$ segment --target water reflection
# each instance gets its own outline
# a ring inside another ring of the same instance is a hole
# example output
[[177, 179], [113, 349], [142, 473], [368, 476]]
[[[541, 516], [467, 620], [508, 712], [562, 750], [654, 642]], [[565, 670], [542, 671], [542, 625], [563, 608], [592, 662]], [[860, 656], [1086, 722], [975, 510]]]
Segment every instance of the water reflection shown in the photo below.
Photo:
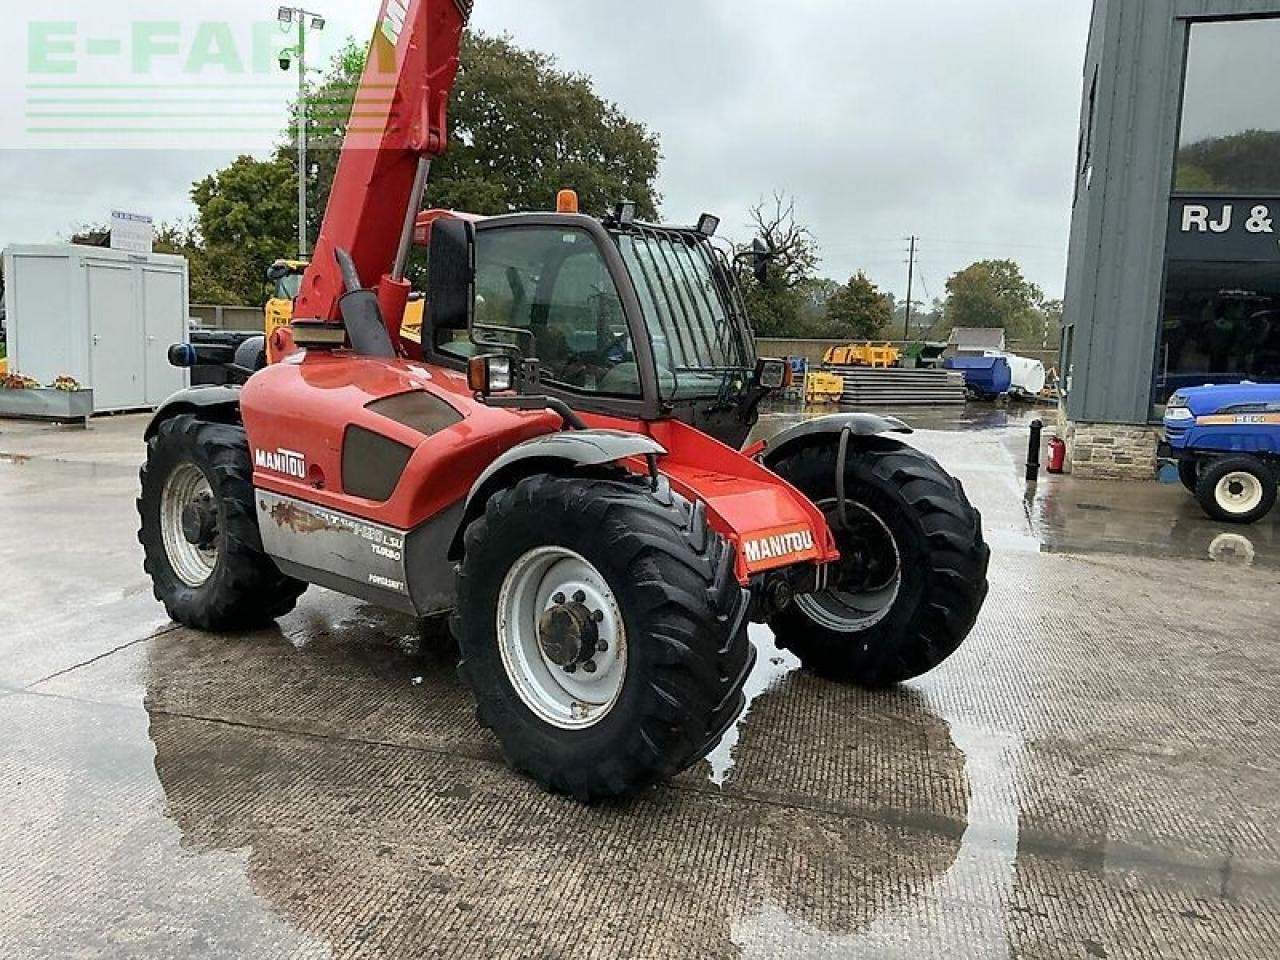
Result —
[[910, 960], [921, 956], [921, 944], [929, 944], [933, 954], [999, 959], [1011, 957], [1007, 911], [1015, 887], [1019, 832], [1019, 808], [1015, 774], [1019, 744], [1013, 737], [978, 728], [956, 725], [951, 730], [957, 747], [963, 752], [970, 795], [968, 822], [955, 860], [945, 872], [927, 881], [911, 898], [884, 910], [867, 928], [843, 937], [816, 927], [775, 901], [768, 901], [759, 911], [734, 927], [734, 938], [747, 958], [789, 956], [879, 960], [898, 957]]
[[1045, 553], [1151, 555], [1245, 566], [1280, 566], [1280, 517], [1269, 518], [1248, 527], [1234, 527], [1210, 520], [1180, 487], [1162, 487], [1151, 484], [1090, 483], [1056, 477], [1051, 483], [1042, 483], [1027, 511], [1035, 536], [1042, 541]]
[[[588, 809], [542, 792], [503, 767], [487, 734], [477, 727], [447, 652], [407, 648], [405, 620], [357, 606], [344, 617], [301, 611], [280, 632], [259, 633], [234, 643], [191, 634], [151, 645], [146, 700], [157, 771], [169, 814], [191, 851], [241, 851], [251, 888], [298, 929], [343, 951], [398, 957], [465, 952], [722, 955], [759, 941], [760, 918], [780, 910], [799, 934], [879, 943], [925, 902], [944, 897], [1012, 849], [1007, 822], [1007, 745], [971, 727], [952, 729], [913, 691], [870, 693], [832, 685], [765, 658], [751, 712], [712, 769], [724, 787], [709, 794], [704, 767], [630, 803]], [[584, 900], [629, 907], [583, 910]]]

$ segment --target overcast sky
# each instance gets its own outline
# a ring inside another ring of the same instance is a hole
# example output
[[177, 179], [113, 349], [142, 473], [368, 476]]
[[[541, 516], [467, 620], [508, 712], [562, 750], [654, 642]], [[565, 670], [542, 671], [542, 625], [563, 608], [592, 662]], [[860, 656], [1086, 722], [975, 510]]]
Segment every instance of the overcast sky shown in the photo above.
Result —
[[[1088, 0], [654, 0], [476, 0], [475, 25], [556, 56], [563, 67], [592, 75], [598, 91], [661, 135], [664, 158], [659, 186], [667, 219], [688, 223], [705, 209], [723, 215], [727, 234], [745, 236], [748, 207], [779, 189], [795, 196], [799, 215], [820, 240], [826, 274], [842, 280], [859, 267], [901, 297], [906, 287], [906, 236], [920, 235], [921, 296], [940, 296], [947, 276], [975, 259], [1012, 256], [1051, 296], [1062, 294], [1083, 61], [1090, 6]], [[179, 60], [196, 41], [203, 15], [224, 17], [243, 44], [246, 65], [253, 57], [249, 23], [275, 12], [270, 0], [224, 0], [204, 13], [176, 0], [51, 0], [32, 13], [28, 4], [0, 40], [0, 190], [0, 244], [53, 241], [84, 221], [104, 222], [115, 207], [168, 220], [190, 215], [189, 184], [240, 152], [267, 153], [289, 92], [289, 79], [275, 68], [259, 77], [251, 101], [242, 88], [231, 95], [212, 85], [208, 68], [183, 77]], [[167, 19], [181, 22], [171, 64], [162, 45], [147, 66], [146, 82], [187, 103], [195, 121], [148, 149], [102, 150], [102, 136], [33, 134], [33, 112], [75, 108], [32, 104], [59, 83], [116, 83], [120, 90], [82, 99], [85, 111], [116, 110], [88, 102], [130, 97], [138, 63], [130, 60], [131, 23]], [[377, 0], [311, 0], [331, 20], [318, 44], [370, 33]], [[76, 29], [40, 42], [56, 45], [33, 74], [29, 17], [75, 22]], [[120, 39], [119, 64], [87, 45], [106, 36]]]

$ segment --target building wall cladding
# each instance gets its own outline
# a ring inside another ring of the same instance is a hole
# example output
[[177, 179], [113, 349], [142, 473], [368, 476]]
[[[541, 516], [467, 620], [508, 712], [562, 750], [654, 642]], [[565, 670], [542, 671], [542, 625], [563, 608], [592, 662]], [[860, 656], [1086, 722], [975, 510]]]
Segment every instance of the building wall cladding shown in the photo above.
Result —
[[[1144, 423], [1148, 422], [1163, 288], [1167, 220], [1178, 134], [1185, 49], [1191, 20], [1280, 15], [1280, 2], [1269, 0], [1096, 0], [1084, 75], [1081, 122], [1082, 142], [1091, 144], [1091, 175], [1083, 163], [1078, 171], [1077, 199], [1072, 222], [1064, 322], [1075, 325], [1068, 416], [1084, 422]], [[1090, 134], [1090, 95], [1096, 77]]]
[[[1196, 20], [1245, 18], [1280, 14], [1280, 1], [1268, 0], [1095, 0], [1084, 73], [1081, 120], [1081, 162], [1078, 166], [1063, 323], [1072, 326], [1071, 387], [1065, 412], [1080, 439], [1075, 447], [1084, 455], [1075, 472], [1109, 475], [1131, 466], [1138, 468], [1121, 479], [1150, 474], [1145, 453], [1140, 459], [1100, 448], [1125, 449], [1140, 436], [1151, 440], [1153, 465], [1155, 431], [1148, 425], [1162, 306], [1167, 223], [1178, 138], [1185, 53], [1191, 23]], [[1133, 465], [1116, 458], [1136, 459]]]

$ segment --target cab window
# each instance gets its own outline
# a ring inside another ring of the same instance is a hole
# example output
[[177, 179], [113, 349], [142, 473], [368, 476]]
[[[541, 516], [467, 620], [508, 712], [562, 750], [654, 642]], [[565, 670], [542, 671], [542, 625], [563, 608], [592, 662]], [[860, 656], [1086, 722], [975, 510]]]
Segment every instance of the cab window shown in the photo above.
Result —
[[[640, 397], [639, 376], [620, 296], [595, 239], [585, 230], [550, 227], [502, 227], [476, 232], [476, 290], [475, 323], [477, 328], [498, 327], [527, 331], [532, 336], [520, 338], [525, 349], [538, 357], [545, 381], [577, 390], [626, 397]], [[454, 342], [440, 347], [447, 352], [465, 356], [473, 347]], [[478, 329], [484, 338], [513, 342], [516, 336]]]

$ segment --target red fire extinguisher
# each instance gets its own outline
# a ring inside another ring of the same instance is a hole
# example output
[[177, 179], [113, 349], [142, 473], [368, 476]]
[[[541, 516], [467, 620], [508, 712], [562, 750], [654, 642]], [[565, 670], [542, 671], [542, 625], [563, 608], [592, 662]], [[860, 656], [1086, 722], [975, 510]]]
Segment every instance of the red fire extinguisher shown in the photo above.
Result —
[[1048, 473], [1060, 475], [1064, 473], [1067, 451], [1067, 445], [1060, 437], [1054, 436], [1049, 440], [1049, 452]]

